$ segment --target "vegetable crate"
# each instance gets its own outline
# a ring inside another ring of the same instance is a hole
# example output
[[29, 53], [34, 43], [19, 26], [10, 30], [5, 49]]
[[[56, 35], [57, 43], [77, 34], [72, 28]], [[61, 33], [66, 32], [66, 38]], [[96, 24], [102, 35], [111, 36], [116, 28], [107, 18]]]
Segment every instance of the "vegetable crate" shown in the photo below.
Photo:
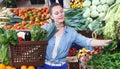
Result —
[[23, 65], [27, 65], [27, 66], [31, 65], [36, 66], [43, 66], [45, 60], [45, 56], [46, 50], [47, 41], [20, 41], [18, 45], [17, 46], [13, 46], [11, 45], [9, 49], [10, 53], [10, 65], [14, 66], [18, 68], [19, 68]]

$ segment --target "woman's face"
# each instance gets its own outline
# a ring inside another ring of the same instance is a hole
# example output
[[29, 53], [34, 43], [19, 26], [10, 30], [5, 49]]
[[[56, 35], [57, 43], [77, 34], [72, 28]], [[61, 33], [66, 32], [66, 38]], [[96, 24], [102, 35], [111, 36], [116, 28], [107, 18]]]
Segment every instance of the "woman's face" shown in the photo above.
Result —
[[52, 8], [52, 12], [51, 17], [54, 21], [56, 23], [62, 23], [64, 20], [64, 12], [62, 7], [58, 5], [59, 6], [55, 6]]

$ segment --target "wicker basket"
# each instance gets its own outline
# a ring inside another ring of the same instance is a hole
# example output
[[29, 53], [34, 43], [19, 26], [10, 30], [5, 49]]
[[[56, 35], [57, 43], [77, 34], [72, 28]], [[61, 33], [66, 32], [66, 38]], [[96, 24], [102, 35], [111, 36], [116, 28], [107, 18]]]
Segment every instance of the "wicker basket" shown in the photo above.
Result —
[[23, 41], [19, 42], [20, 43], [16, 46], [10, 46], [9, 50], [10, 52], [10, 65], [14, 66], [18, 68], [19, 68], [23, 65], [27, 65], [27, 66], [31, 65], [38, 66], [43, 66], [45, 60], [45, 56], [46, 50], [47, 41]]

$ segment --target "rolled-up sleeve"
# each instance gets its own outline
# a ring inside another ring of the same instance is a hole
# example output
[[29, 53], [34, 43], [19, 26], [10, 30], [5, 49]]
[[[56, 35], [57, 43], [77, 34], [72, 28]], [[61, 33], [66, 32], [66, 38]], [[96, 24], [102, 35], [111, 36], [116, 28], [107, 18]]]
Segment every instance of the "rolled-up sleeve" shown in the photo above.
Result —
[[46, 24], [42, 26], [41, 27], [48, 31], [49, 31], [53, 24], [51, 23], [47, 24]]
[[89, 38], [82, 35], [76, 32], [74, 35], [75, 35], [75, 41], [74, 42], [79, 45], [86, 48], [86, 49], [93, 50], [93, 47], [91, 46], [90, 45], [91, 40], [93, 40], [93, 38]]

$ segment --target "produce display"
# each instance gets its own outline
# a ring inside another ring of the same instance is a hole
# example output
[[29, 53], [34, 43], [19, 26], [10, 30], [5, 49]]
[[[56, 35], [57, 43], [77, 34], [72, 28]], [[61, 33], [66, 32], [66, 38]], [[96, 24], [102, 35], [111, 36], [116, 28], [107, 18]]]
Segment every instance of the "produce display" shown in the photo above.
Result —
[[105, 16], [107, 9], [116, 1], [114, 0], [84, 0], [83, 3], [83, 7], [86, 7], [86, 10], [84, 14], [83, 13], [83, 17], [87, 18], [88, 17], [94, 18], [99, 17], [101, 19]]
[[[93, 32], [92, 37], [98, 39], [100, 38], [96, 36], [98, 35], [102, 37], [102, 39], [112, 39], [113, 41], [107, 46], [102, 48], [102, 50], [98, 50], [97, 52], [93, 52], [92, 54], [89, 52], [84, 48], [80, 51], [77, 53], [75, 48], [71, 48], [69, 51], [68, 56], [73, 56], [77, 55], [77, 57], [78, 59], [82, 57], [83, 55], [90, 54], [86, 59], [87, 60], [86, 65], [89, 65], [91, 68], [96, 69], [118, 69], [120, 68], [119, 63], [120, 65], [120, 46], [119, 48], [120, 44], [119, 45], [120, 39], [120, 0], [72, 0], [70, 3], [71, 8], [66, 11], [65, 12], [65, 21], [67, 26], [71, 27], [76, 30], [85, 31], [91, 31]], [[20, 41], [43, 41], [47, 40], [53, 35], [56, 30], [54, 24], [52, 28], [51, 26], [50, 32], [48, 32], [42, 28], [40, 27], [43, 25], [49, 22], [49, 17], [50, 19], [49, 13], [49, 9], [46, 7], [42, 8], [13, 8], [9, 9], [5, 8], [0, 9], [0, 52], [0, 62], [6, 65], [10, 64], [9, 63], [9, 54], [8, 49], [9, 45], [13, 45], [14, 46]], [[29, 34], [29, 38], [26, 38], [26, 34], [28, 33]], [[13, 69], [15, 68], [14, 66]]]
[[118, 41], [120, 38], [120, 2], [117, 2], [109, 8], [108, 9], [107, 13], [104, 19], [105, 19], [105, 24], [106, 24], [103, 28], [103, 32], [104, 38], [109, 39], [107, 38], [115, 40], [117, 39]]
[[[5, 28], [0, 28], [0, 46], [1, 44], [0, 49], [0, 55], [1, 53], [0, 58], [0, 62], [6, 65], [8, 65], [10, 63], [9, 54], [10, 54], [8, 50], [10, 45], [15, 46], [21, 41], [28, 41], [28, 39], [30, 39], [29, 41], [48, 41], [43, 38], [48, 37], [47, 35], [48, 35], [46, 30], [37, 25], [35, 25], [28, 31], [18, 31], [10, 29], [8, 30], [3, 29]], [[27, 37], [24, 35], [28, 34], [27, 32], [29, 32], [29, 35], [31, 37], [28, 38], [28, 35]]]
[[120, 1], [118, 0], [118, 1], [109, 7], [106, 13], [106, 15], [104, 19], [105, 21], [105, 26], [101, 28], [103, 30], [101, 30], [103, 33], [102, 37], [103, 35], [104, 39], [111, 39], [113, 40], [108, 46], [103, 48], [102, 53], [98, 55], [93, 55], [92, 58], [93, 59], [91, 59], [87, 62], [89, 66], [90, 65], [92, 68], [97, 69], [119, 69], [120, 67], [119, 68], [120, 60], [120, 46], [119, 48], [120, 44], [119, 43], [120, 39], [118, 38], [120, 37], [119, 33], [120, 35], [119, 28], [120, 30], [119, 26], [120, 20], [119, 22], [120, 18], [120, 15], [119, 17], [120, 13]]
[[38, 25], [34, 25], [30, 30], [31, 36], [31, 41], [42, 41], [46, 39], [44, 39], [47, 35], [47, 31], [39, 26]]
[[[7, 66], [3, 64], [0, 64], [0, 69], [17, 69], [17, 68], [10, 65]], [[23, 65], [19, 68], [22, 69], [35, 69], [35, 67], [31, 65], [29, 66]]]
[[14, 13], [11, 12], [9, 8], [3, 7], [1, 8], [0, 9], [0, 17], [13, 17]]
[[49, 9], [46, 7], [42, 8], [18, 8], [4, 9], [6, 8], [1, 9], [1, 14], [3, 15], [0, 16], [0, 20], [1, 24], [5, 24], [3, 25], [1, 25], [1, 27], [5, 27], [5, 29], [9, 29], [22, 30], [28, 30], [35, 24], [39, 25], [40, 26], [44, 25], [44, 24], [48, 23], [49, 19]]
[[3, 28], [8, 29], [21, 30], [21, 31], [26, 30], [30, 30], [33, 25], [36, 24], [40, 26], [41, 26], [48, 23], [48, 21], [47, 21], [36, 23], [32, 22], [34, 23], [30, 23], [26, 21], [22, 21], [22, 22], [14, 24], [15, 25], [7, 25]]
[[[2, 15], [0, 17], [1, 26], [0, 31], [0, 55], [1, 53], [0, 58], [0, 62], [6, 65], [9, 65], [10, 61], [9, 56], [9, 52], [8, 50], [10, 45], [16, 46], [14, 45], [18, 44], [19, 41], [24, 41], [28, 39], [28, 37], [26, 38], [27, 31], [31, 33], [30, 34], [31, 36], [29, 37], [30, 41], [42, 41], [44, 38], [45, 36], [46, 38], [47, 34], [46, 30], [42, 29], [43, 28], [39, 27], [49, 22], [46, 21], [50, 18], [48, 17], [47, 16], [48, 12], [48, 8], [41, 8], [39, 9], [32, 8], [28, 9], [24, 9], [20, 11], [20, 9], [2, 9], [1, 12]], [[25, 18], [22, 18], [22, 16], [25, 17], [27, 17], [25, 21]], [[8, 15], [8, 13], [9, 12], [12, 14]], [[2, 26], [2, 24], [3, 23], [6, 25]], [[21, 36], [20, 32], [23, 32]], [[33, 13], [34, 11], [34, 15], [33, 17]], [[27, 14], [26, 15], [26, 16], [23, 15]], [[36, 17], [35, 15], [36, 13]], [[16, 10], [18, 11], [15, 11]]]
[[11, 9], [11, 12], [16, 13], [14, 14], [18, 16], [24, 21], [28, 20], [38, 22], [45, 20], [46, 20], [50, 17], [48, 15], [49, 11], [47, 7], [43, 7], [45, 8], [17, 8], [13, 9], [15, 8]]
[[[45, 8], [9, 8], [11, 9], [4, 8], [0, 9], [0, 15], [1, 13], [0, 20], [1, 27], [0, 30], [0, 46], [1, 44], [0, 51], [0, 63], [2, 63], [6, 65], [9, 65], [10, 62], [9, 55], [10, 54], [8, 50], [10, 45], [15, 46], [19, 43], [19, 41], [46, 41], [49, 36], [47, 33], [48, 32], [44, 29], [40, 27], [48, 22], [49, 18], [49, 12], [47, 7], [43, 7]], [[43, 38], [47, 37], [46, 38], [46, 39]], [[5, 25], [2, 25], [3, 24]]]
[[[66, 11], [66, 21], [67, 25], [75, 29], [76, 30], [87, 31], [89, 30], [93, 32], [93, 34], [92, 36], [97, 39], [99, 39], [100, 38], [96, 36], [100, 35], [102, 38], [103, 39], [110, 39], [114, 40], [106, 47], [103, 47], [103, 48], [102, 52], [96, 55], [93, 54], [92, 59], [91, 59], [87, 62], [88, 63], [86, 64], [91, 66], [91, 68], [96, 69], [119, 69], [120, 67], [119, 68], [120, 60], [119, 62], [120, 58], [119, 59], [120, 52], [119, 54], [120, 46], [119, 48], [120, 44], [119, 45], [120, 37], [120, 29], [119, 31], [120, 27], [120, 0], [83, 0], [83, 4], [82, 2], [83, 8], [77, 8], [69, 9], [69, 11]], [[83, 20], [83, 22], [80, 21]], [[70, 17], [71, 16], [73, 17]]]
[[115, 44], [119, 43], [116, 41], [114, 41], [110, 43], [107, 47], [103, 48], [102, 52], [101, 53], [96, 55], [92, 55], [92, 60], [91, 58], [88, 62], [87, 60], [87, 64], [91, 66], [91, 68], [96, 69], [119, 69], [120, 59], [120, 50], [119, 52], [120, 47], [116, 47], [118, 46]]
[[11, 10], [4, 7], [2, 8], [0, 8], [0, 28], [5, 26], [9, 21], [10, 23], [10, 15], [12, 18], [13, 13], [9, 11]]
[[75, 29], [76, 30], [86, 31], [87, 30], [93, 31], [99, 35], [101, 35], [103, 33], [101, 28], [104, 26], [104, 17], [106, 16], [108, 8], [112, 6], [110, 5], [112, 5], [118, 1], [116, 0], [108, 0], [110, 1], [104, 0], [82, 0], [82, 7], [81, 9], [76, 7], [74, 8], [72, 8], [65, 12], [66, 20], [67, 25]]
[[0, 62], [5, 64], [6, 65], [10, 64], [9, 63], [9, 54], [8, 49], [10, 44], [12, 44], [14, 47], [18, 42], [17, 32], [14, 30], [6, 30], [2, 28], [0, 28], [0, 46], [1, 44], [0, 49]]
[[[86, 20], [88, 20], [83, 17], [82, 16], [83, 12], [84, 14], [84, 8], [81, 9], [75, 8], [74, 9], [70, 9], [66, 11], [65, 12], [65, 18], [66, 20], [65, 21], [67, 26], [74, 28], [76, 30], [87, 30], [88, 28], [88, 24], [91, 22], [88, 21], [87, 23]], [[72, 16], [72, 17], [71, 18], [71, 16]]]

